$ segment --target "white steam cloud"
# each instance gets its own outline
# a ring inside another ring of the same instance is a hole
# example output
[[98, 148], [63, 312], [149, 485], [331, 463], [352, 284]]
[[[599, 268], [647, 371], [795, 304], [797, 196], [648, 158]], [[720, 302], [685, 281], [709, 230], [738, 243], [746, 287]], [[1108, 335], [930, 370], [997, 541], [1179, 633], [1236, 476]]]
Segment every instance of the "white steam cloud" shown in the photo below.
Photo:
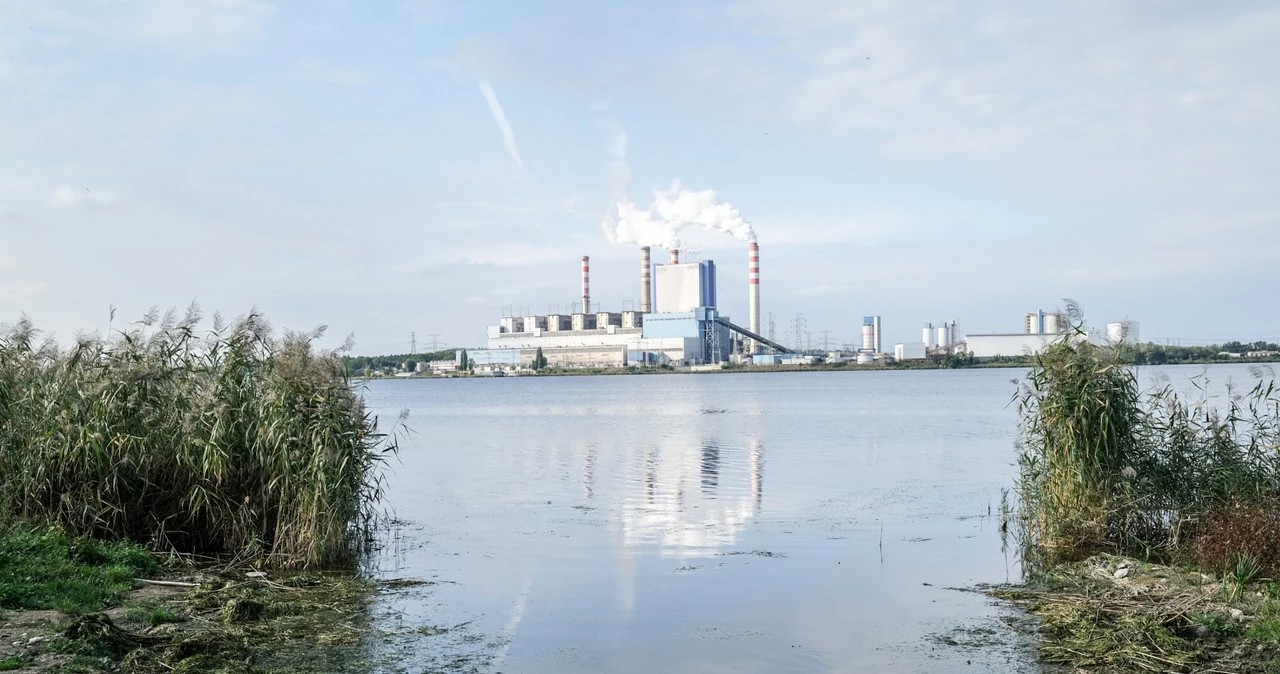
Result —
[[488, 103], [491, 112], [502, 133], [507, 151], [523, 172], [524, 165], [517, 146], [513, 131], [496, 96], [494, 91], [488, 82], [480, 81], [479, 86]]
[[716, 192], [712, 190], [694, 191], [686, 190], [677, 179], [668, 190], [655, 189], [653, 203], [646, 209], [641, 209], [624, 197], [617, 202], [615, 210], [603, 223], [604, 232], [611, 242], [655, 246], [671, 249], [680, 247], [679, 233], [687, 227], [696, 226], [708, 231], [725, 233], [745, 242], [755, 242], [756, 235], [752, 227], [731, 204], [720, 202]]

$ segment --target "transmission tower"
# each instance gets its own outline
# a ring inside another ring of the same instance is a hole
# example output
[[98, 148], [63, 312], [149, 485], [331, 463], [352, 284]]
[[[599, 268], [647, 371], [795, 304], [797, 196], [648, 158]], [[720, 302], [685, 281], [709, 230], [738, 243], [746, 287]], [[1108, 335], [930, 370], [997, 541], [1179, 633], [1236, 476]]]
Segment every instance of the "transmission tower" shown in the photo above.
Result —
[[431, 334], [427, 336], [431, 338], [432, 353], [439, 352], [441, 344], [439, 341], [440, 334]]
[[416, 341], [416, 332], [411, 332], [411, 345], [410, 354], [417, 354]]
[[776, 328], [773, 311], [767, 314], [767, 336], [770, 341], [776, 342]]
[[796, 313], [791, 322], [792, 328], [792, 333], [794, 337], [793, 347], [799, 351], [806, 351], [804, 342], [807, 331], [807, 325], [803, 313]]
[[823, 351], [830, 351], [830, 330], [824, 330], [820, 332], [822, 333], [821, 347]]

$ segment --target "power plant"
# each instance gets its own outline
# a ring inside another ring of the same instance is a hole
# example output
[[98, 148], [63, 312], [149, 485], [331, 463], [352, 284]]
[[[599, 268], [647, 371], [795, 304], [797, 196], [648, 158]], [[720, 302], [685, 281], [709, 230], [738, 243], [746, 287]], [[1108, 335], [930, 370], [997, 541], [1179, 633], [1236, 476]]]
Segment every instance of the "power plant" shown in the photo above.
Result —
[[759, 247], [753, 240], [748, 247], [749, 328], [740, 327], [719, 312], [716, 294], [718, 268], [713, 260], [680, 262], [680, 249], [671, 248], [668, 264], [653, 265], [650, 246], [640, 247], [640, 311], [592, 312], [589, 255], [581, 258], [582, 289], [580, 310], [566, 314], [503, 316], [498, 325], [488, 326], [487, 349], [469, 352], [469, 360], [477, 365], [531, 367], [539, 351], [551, 367], [615, 367], [664, 364], [685, 366], [716, 365], [737, 356], [745, 358], [767, 349], [783, 355], [792, 351], [760, 334]]

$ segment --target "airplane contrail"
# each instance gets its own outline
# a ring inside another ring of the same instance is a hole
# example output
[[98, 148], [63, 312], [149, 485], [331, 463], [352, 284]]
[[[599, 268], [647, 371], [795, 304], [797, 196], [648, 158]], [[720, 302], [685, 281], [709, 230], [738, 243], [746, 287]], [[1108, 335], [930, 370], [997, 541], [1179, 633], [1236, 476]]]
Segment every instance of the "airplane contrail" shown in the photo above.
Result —
[[494, 91], [488, 82], [480, 81], [479, 86], [488, 103], [490, 110], [502, 133], [507, 150], [522, 171], [524, 170], [524, 165], [517, 146], [513, 131], [496, 96]]

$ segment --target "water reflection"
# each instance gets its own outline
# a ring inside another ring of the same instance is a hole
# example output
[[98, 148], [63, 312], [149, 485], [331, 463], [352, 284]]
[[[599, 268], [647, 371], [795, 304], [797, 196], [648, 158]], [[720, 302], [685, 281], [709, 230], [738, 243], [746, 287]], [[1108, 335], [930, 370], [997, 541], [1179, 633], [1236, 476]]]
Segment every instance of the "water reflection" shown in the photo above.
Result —
[[641, 480], [624, 482], [636, 489], [620, 496], [621, 506], [618, 521], [624, 547], [656, 546], [663, 557], [688, 558], [713, 555], [738, 543], [741, 532], [759, 511], [763, 502], [764, 443], [760, 438], [750, 437], [739, 444], [706, 441], [698, 442], [692, 437], [674, 436], [646, 449], [644, 455]]
[[427, 429], [406, 442], [388, 488], [389, 504], [407, 523], [386, 574], [431, 579], [439, 584], [380, 599], [380, 629], [395, 633], [407, 671], [566, 673], [679, 671], [794, 672], [889, 671], [1029, 671], [1021, 657], [994, 649], [976, 653], [936, 648], [931, 636], [961, 621], [995, 621], [998, 613], [979, 596], [940, 589], [1009, 579], [997, 531], [976, 518], [1012, 479], [1014, 429], [1006, 372], [972, 372], [623, 378], [587, 378], [381, 382], [371, 385], [370, 408], [391, 417], [407, 406], [412, 429]]

